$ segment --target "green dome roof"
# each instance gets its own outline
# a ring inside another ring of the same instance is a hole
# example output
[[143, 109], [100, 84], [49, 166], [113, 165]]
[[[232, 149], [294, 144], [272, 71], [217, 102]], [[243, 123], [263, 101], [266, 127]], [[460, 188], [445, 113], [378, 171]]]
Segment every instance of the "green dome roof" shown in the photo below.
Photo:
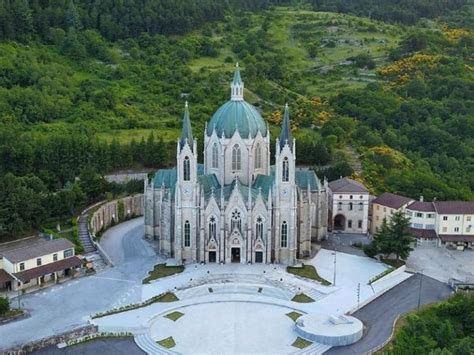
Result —
[[230, 100], [223, 105], [215, 112], [207, 126], [207, 135], [211, 136], [214, 129], [219, 137], [223, 134], [227, 138], [232, 137], [237, 128], [242, 138], [247, 138], [250, 134], [251, 138], [255, 138], [259, 130], [264, 137], [267, 133], [267, 127], [265, 122], [254, 106], [243, 100]]

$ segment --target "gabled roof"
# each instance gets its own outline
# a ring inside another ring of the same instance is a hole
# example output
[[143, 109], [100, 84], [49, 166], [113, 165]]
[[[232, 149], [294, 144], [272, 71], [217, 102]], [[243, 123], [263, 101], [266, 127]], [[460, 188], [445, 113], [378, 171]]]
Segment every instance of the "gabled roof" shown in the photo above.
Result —
[[154, 179], [154, 183], [153, 183], [155, 188], [159, 188], [163, 187], [168, 188], [174, 187], [177, 181], [177, 172], [176, 168], [171, 168], [173, 169], [161, 169], [156, 172]]
[[385, 192], [380, 195], [371, 202], [381, 205], [396, 209], [398, 209], [407, 204], [411, 201], [413, 201], [413, 200], [407, 197], [387, 192]]
[[257, 176], [252, 187], [258, 190], [261, 189], [261, 193], [265, 198], [268, 197], [268, 194], [270, 190], [271, 190], [274, 183], [275, 178], [273, 174], [271, 175], [257, 175]]
[[295, 173], [295, 181], [299, 188], [303, 190], [307, 190], [309, 185], [311, 191], [319, 190], [320, 186], [320, 182], [316, 175], [314, 171], [310, 170], [296, 170]]
[[361, 183], [352, 179], [345, 177], [337, 180], [335, 180], [329, 183], [329, 188], [330, 188], [332, 192], [343, 193], [367, 193], [369, 192], [365, 186]]
[[0, 246], [0, 255], [13, 263], [23, 262], [24, 261], [41, 257], [50, 254], [62, 251], [68, 249], [74, 248], [74, 244], [68, 240], [63, 238], [48, 240], [37, 237], [35, 238], [30, 238], [14, 242], [4, 244]]
[[431, 202], [415, 201], [407, 206], [407, 209], [415, 211], [426, 212], [435, 212], [435, 209], [433, 203]]
[[474, 201], [435, 201], [433, 203], [436, 210], [438, 214], [474, 214]]

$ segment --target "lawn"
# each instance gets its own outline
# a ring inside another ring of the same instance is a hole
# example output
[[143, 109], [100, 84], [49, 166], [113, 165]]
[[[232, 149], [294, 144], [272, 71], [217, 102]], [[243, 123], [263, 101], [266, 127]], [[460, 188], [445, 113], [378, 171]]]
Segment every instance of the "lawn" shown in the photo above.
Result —
[[304, 339], [300, 337], [296, 337], [298, 338], [293, 342], [292, 346], [297, 348], [302, 349], [307, 347], [311, 345], [312, 343], [313, 342]]
[[307, 295], [303, 293], [295, 295], [291, 301], [299, 303], [310, 303], [314, 302], [314, 299], [313, 299]]
[[302, 316], [302, 314], [298, 312], [294, 311], [290, 312], [285, 315], [288, 316], [290, 318], [294, 321], [296, 321], [298, 318]]
[[169, 319], [173, 321], [176, 321], [183, 316], [185, 314], [178, 311], [174, 311], [174, 312], [168, 314], [164, 316], [164, 317]]
[[152, 281], [161, 278], [173, 275], [184, 271], [184, 266], [180, 265], [181, 266], [166, 266], [166, 264], [157, 264], [159, 265], [155, 265], [153, 270], [149, 272], [149, 276], [147, 277], [143, 280], [143, 284], [148, 284]]
[[24, 313], [24, 311], [19, 309], [10, 309], [5, 313], [0, 316], [0, 321], [7, 320], [7, 319], [15, 317], [20, 315]]
[[306, 265], [304, 263], [302, 267], [294, 267], [288, 266], [287, 268], [287, 272], [295, 275], [313, 280], [315, 280], [321, 283], [322, 285], [327, 286], [331, 285], [331, 283], [323, 278], [319, 276], [314, 266], [310, 265]]
[[164, 347], [169, 349], [174, 347], [176, 344], [173, 338], [173, 337], [170, 336], [170, 337], [163, 339], [159, 341], [157, 341], [158, 344]]

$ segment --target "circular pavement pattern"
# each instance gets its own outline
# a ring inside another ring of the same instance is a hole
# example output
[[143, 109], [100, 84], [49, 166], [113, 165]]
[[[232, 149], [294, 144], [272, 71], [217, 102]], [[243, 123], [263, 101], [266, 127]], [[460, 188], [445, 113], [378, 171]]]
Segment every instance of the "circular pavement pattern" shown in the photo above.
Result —
[[[172, 350], [179, 353], [190, 354], [260, 354], [264, 353], [273, 354], [286, 354], [294, 352], [298, 349], [291, 346], [297, 336], [294, 331], [294, 322], [286, 314], [294, 309], [276, 305], [247, 302], [228, 302], [198, 304], [179, 308], [156, 317], [152, 322], [150, 328], [150, 335], [155, 342], [172, 336], [176, 343]], [[178, 310], [185, 315], [175, 322], [163, 316]]]

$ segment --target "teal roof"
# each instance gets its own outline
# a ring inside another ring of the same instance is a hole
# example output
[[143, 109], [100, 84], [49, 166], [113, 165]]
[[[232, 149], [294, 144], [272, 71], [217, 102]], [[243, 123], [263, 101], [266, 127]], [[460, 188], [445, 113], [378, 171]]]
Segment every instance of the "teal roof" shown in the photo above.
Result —
[[193, 148], [193, 140], [192, 129], [191, 125], [189, 112], [188, 108], [188, 104], [186, 101], [185, 105], [185, 109], [184, 113], [182, 131], [180, 139], [180, 149], [181, 147], [181, 150], [187, 141], [190, 147], [192, 151]]
[[303, 190], [307, 190], [309, 185], [311, 191], [317, 190], [320, 186], [320, 182], [316, 175], [314, 171], [310, 170], [296, 170], [295, 175], [295, 181], [299, 188]]
[[218, 136], [222, 136], [223, 133], [227, 139], [228, 138], [232, 137], [237, 128], [241, 137], [246, 138], [250, 135], [254, 139], [259, 131], [261, 132], [262, 136], [266, 136], [267, 132], [267, 127], [265, 122], [255, 107], [243, 100], [237, 101], [230, 100], [224, 104], [215, 112], [207, 126], [207, 135], [211, 136], [214, 129], [215, 129]]
[[174, 187], [176, 183], [177, 179], [177, 173], [176, 168], [172, 168], [174, 169], [161, 169], [157, 171], [154, 177], [154, 187], [156, 188], [160, 188], [163, 186], [166, 188]]
[[253, 188], [258, 189], [256, 190], [261, 189], [262, 195], [268, 198], [268, 194], [273, 185], [274, 181], [274, 175], [257, 175], [257, 176], [253, 185]]
[[282, 127], [279, 139], [280, 143], [280, 150], [284, 147], [287, 142], [291, 150], [292, 148], [292, 138], [290, 122], [289, 115], [289, 109], [287, 103], [285, 106], [284, 116], [283, 120]]

